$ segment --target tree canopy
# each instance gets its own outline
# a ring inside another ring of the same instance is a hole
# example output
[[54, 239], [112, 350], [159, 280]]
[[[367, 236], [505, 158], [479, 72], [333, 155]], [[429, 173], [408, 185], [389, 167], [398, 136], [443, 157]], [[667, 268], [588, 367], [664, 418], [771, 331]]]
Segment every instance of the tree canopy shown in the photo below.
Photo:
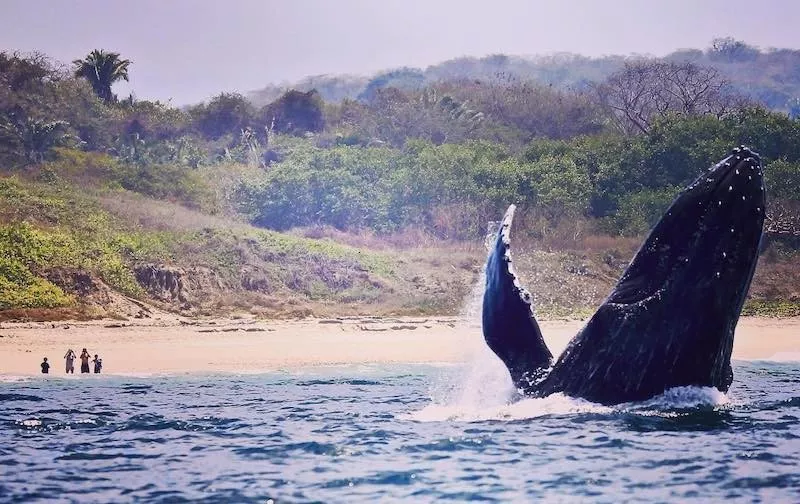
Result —
[[[486, 220], [513, 202], [543, 230], [586, 223], [598, 232], [628, 235], [644, 233], [682, 186], [735, 145], [746, 144], [762, 153], [769, 192], [773, 233], [800, 232], [800, 201], [796, 188], [800, 173], [800, 120], [737, 93], [720, 67], [709, 65], [707, 52], [691, 53], [692, 60], [640, 59], [620, 63], [617, 69], [590, 83], [573, 86], [551, 85], [504, 72], [525, 62], [513, 57], [467, 58], [448, 67], [455, 76], [428, 81], [429, 72], [391, 71], [367, 82], [369, 97], [328, 102], [317, 90], [286, 89], [259, 109], [245, 95], [225, 91], [203, 103], [181, 109], [164, 103], [133, 99], [114, 100], [110, 84], [127, 77], [128, 62], [115, 53], [94, 50], [69, 73], [42, 55], [0, 52], [0, 169], [12, 171], [78, 157], [123, 188], [153, 196], [174, 198], [194, 207], [211, 192], [230, 198], [217, 206], [232, 209], [256, 225], [278, 229], [325, 224], [349, 231], [367, 228], [377, 232], [393, 232], [414, 226], [447, 238], [473, 238], [483, 233]], [[554, 57], [546, 63], [554, 76], [569, 64], [588, 66], [588, 60]], [[215, 192], [196, 176], [201, 167], [228, 185]], [[730, 40], [709, 51], [733, 51]], [[477, 77], [465, 78], [458, 72], [471, 67]], [[755, 60], [722, 64], [753, 64], [765, 57], [761, 52]], [[255, 170], [239, 177], [243, 165]]]
[[112, 92], [111, 88], [114, 83], [120, 80], [129, 81], [128, 68], [132, 61], [125, 59], [120, 59], [120, 53], [108, 52], [101, 50], [92, 50], [83, 60], [77, 59], [73, 61], [75, 76], [84, 78], [90, 83], [97, 96], [106, 102], [116, 101], [116, 97]]

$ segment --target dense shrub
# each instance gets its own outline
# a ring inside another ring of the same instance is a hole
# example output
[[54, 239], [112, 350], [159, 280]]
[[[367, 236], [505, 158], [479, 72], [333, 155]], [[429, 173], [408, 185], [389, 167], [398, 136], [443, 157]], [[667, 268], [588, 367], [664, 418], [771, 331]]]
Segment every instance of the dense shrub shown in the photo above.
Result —
[[791, 200], [796, 200], [800, 199], [800, 162], [791, 163], [781, 159], [768, 164], [765, 168], [765, 183], [771, 196], [777, 198]]
[[241, 95], [237, 93], [221, 93], [210, 100], [208, 104], [202, 104], [192, 108], [189, 112], [193, 118], [195, 127], [206, 139], [215, 140], [229, 134], [234, 134], [251, 125], [255, 112], [253, 106]]
[[260, 122], [262, 127], [276, 132], [297, 135], [301, 135], [307, 132], [321, 132], [325, 126], [323, 113], [324, 103], [319, 94], [314, 90], [303, 92], [295, 90], [291, 90], [283, 94], [279, 99], [263, 108], [260, 112]]

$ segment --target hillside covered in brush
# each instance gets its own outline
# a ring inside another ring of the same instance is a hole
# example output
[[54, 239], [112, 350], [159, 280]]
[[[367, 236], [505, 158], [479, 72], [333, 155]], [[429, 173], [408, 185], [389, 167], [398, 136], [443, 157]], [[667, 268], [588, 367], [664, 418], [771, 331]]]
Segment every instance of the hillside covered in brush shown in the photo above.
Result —
[[159, 102], [114, 96], [111, 85], [119, 79], [135, 79], [135, 64], [114, 53], [97, 50], [67, 66], [39, 54], [0, 53], [0, 317], [147, 316], [156, 308], [196, 315], [247, 311], [264, 316], [455, 312], [480, 274], [487, 221], [498, 219], [509, 202], [519, 205], [517, 237], [522, 264], [529, 258], [528, 279], [541, 307], [555, 314], [579, 313], [602, 299], [647, 231], [682, 187], [734, 146], [745, 143], [762, 153], [770, 202], [764, 251], [747, 310], [791, 315], [800, 311], [800, 272], [796, 266], [800, 239], [800, 121], [792, 108], [794, 51], [760, 51], [733, 40], [721, 40], [705, 51], [682, 51], [664, 59], [553, 57], [547, 60], [500, 57], [454, 60], [423, 71], [404, 69], [363, 80], [355, 77], [314, 79], [314, 85], [251, 95], [223, 92], [206, 102], [181, 109]]

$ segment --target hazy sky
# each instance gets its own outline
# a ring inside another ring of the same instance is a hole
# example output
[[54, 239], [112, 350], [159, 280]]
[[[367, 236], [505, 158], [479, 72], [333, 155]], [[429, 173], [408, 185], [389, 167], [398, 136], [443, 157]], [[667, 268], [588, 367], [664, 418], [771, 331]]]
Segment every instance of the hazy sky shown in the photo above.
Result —
[[401, 66], [425, 66], [462, 55], [481, 56], [497, 53], [524, 55], [572, 52], [593, 56], [638, 53], [663, 55], [679, 48], [706, 48], [713, 37], [730, 36], [762, 48], [777, 47], [800, 49], [800, 1], [782, 0], [527, 0], [373, 0], [0, 0], [0, 49], [43, 52], [65, 63], [81, 57], [96, 47], [116, 51], [132, 61], [129, 85], [114, 86], [120, 97], [132, 91], [141, 99], [171, 100], [177, 105], [201, 101], [222, 91], [248, 92], [272, 83], [296, 80], [308, 75], [332, 73], [371, 74], [380, 70]]

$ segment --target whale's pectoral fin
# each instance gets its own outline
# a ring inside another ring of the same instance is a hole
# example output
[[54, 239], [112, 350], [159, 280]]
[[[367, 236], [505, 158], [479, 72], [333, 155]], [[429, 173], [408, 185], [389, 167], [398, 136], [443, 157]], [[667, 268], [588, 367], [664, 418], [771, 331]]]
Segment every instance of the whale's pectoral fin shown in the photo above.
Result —
[[483, 313], [482, 320], [484, 337], [488, 345], [507, 366], [515, 386], [524, 391], [530, 391], [535, 383], [541, 379], [552, 364], [552, 356], [543, 339], [540, 329], [531, 309], [532, 298], [529, 292], [521, 286], [514, 270], [510, 254], [510, 229], [514, 214], [515, 206], [511, 205], [505, 215], [488, 259], [486, 269], [486, 287], [483, 302]]

